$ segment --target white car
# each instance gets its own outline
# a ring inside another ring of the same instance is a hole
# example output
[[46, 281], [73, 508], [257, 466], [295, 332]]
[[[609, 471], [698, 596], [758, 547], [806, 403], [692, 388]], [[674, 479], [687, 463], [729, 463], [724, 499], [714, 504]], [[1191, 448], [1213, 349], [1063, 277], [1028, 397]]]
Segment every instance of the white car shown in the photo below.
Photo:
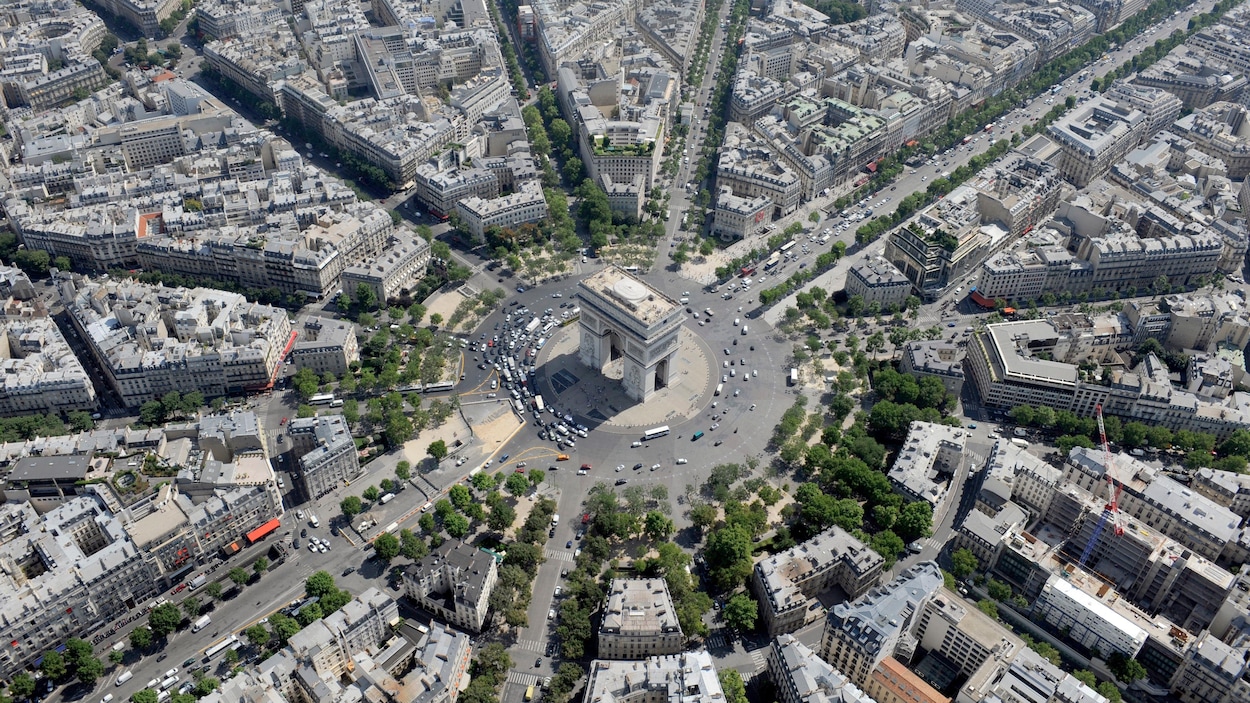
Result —
[[688, 463], [687, 459], [683, 458], [679, 458], [676, 460], [676, 464], [681, 465], [687, 464]]

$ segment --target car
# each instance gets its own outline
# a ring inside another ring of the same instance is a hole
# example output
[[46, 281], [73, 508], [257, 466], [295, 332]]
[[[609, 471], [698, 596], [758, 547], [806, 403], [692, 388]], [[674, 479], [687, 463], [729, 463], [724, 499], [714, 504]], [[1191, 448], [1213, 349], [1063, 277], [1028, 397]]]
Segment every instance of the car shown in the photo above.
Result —
[[688, 463], [687, 459], [683, 458], [679, 458], [676, 460], [676, 464], [681, 465], [687, 464]]
[[587, 475], [588, 472], [584, 469], [580, 469], [577, 471], [577, 475], [582, 476]]
[[650, 470], [653, 471], [659, 470], [661, 468], [661, 464], [657, 463], [652, 465]]
[[299, 521], [303, 521], [305, 516], [304, 511], [300, 510], [298, 510], [296, 516]]
[[572, 540], [568, 540], [566, 543], [566, 549], [571, 549], [573, 545], [573, 544]]
[[310, 552], [317, 552], [317, 549], [318, 545], [313, 542], [310, 541], [308, 544], [308, 548]]
[[640, 462], [638, 463], [637, 463], [632, 467], [634, 470], [638, 470], [644, 468], [644, 464]]
[[714, 446], [719, 446], [724, 442], [721, 440], [717, 440], [714, 442]]
[[618, 486], [624, 485], [627, 483], [627, 479], [621, 478], [623, 479], [618, 479], [613, 483]]
[[731, 352], [730, 351], [727, 347], [723, 350], [725, 356], [729, 356]]
[[626, 466], [622, 464], [617, 466], [615, 470], [616, 472], [620, 472], [624, 470]]
[[554, 538], [555, 536], [555, 529], [553, 526], [549, 531], [549, 538]]
[[588, 464], [589, 463], [585, 463], [581, 465], [581, 469], [589, 471], [593, 468], [592, 465]]
[[710, 426], [710, 430], [713, 431], [719, 428], [719, 423], [714, 423]]

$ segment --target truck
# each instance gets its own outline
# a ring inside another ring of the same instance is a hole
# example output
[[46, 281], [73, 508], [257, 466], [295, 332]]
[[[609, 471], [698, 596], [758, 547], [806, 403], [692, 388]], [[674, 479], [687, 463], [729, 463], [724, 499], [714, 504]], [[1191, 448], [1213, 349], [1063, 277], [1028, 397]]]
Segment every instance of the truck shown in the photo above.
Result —
[[553, 514], [551, 520], [551, 524], [553, 528], [559, 526], [560, 518], [559, 514]]
[[203, 615], [197, 620], [195, 622], [193, 626], [193, 632], [199, 632], [208, 626], [211, 622], [211, 617], [208, 615]]
[[121, 686], [132, 678], [133, 678], [133, 671], [127, 670], [117, 677], [115, 684], [115, 686]]
[[313, 528], [318, 528], [320, 523], [319, 524], [319, 519], [315, 514], [310, 512], [309, 522]]
[[536, 317], [532, 319], [525, 329], [525, 334], [530, 334], [534, 332], [534, 330], [538, 328], [542, 321]]
[[544, 402], [542, 397], [540, 394], [534, 396], [533, 401], [535, 410], [536, 410], [540, 413], [545, 410]]
[[200, 574], [190, 581], [188, 585], [190, 590], [195, 590], [204, 585], [207, 580], [207, 576], [204, 574]]
[[380, 497], [380, 504], [385, 504], [389, 502], [395, 498], [394, 494], [389, 492]]
[[798, 381], [798, 368], [791, 368], [789, 372], [789, 385], [793, 386], [797, 385]]

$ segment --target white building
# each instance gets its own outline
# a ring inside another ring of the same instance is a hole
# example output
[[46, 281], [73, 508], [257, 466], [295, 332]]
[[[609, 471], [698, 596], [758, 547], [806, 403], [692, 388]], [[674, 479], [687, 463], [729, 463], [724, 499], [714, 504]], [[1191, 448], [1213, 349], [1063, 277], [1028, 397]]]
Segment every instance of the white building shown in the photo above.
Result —
[[1147, 639], [1147, 632], [1096, 598], [1069, 583], [1060, 575], [1056, 574], [1049, 579], [1034, 604], [1033, 613], [1053, 627], [1066, 630], [1068, 638], [1090, 649], [1097, 649], [1104, 657], [1117, 651], [1128, 657], [1135, 656]]

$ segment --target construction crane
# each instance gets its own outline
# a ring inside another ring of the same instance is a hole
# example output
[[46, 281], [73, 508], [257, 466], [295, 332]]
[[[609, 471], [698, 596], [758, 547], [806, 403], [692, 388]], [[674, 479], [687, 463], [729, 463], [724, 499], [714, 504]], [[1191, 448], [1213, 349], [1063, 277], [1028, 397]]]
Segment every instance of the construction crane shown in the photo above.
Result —
[[1113, 461], [1106, 436], [1101, 403], [1096, 408], [1097, 422], [1104, 455], [1104, 477], [1108, 486], [1108, 501], [1090, 538], [1083, 550], [1079, 560], [1080, 565], [1085, 565], [1089, 558], [1098, 539], [1110, 520], [1112, 524], [1114, 532], [1117, 536], [1123, 535], [1124, 529], [1120, 519], [1118, 502], [1123, 486], [1115, 479]]

